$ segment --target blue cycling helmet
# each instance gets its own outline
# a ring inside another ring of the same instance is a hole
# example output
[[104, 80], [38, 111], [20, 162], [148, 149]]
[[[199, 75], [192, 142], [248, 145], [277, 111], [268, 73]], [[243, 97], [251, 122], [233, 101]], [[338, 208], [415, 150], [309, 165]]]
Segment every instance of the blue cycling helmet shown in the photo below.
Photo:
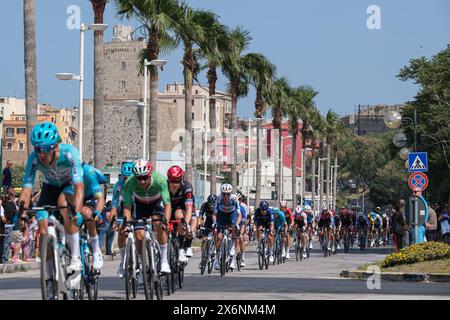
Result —
[[38, 147], [52, 147], [60, 141], [58, 130], [56, 126], [51, 122], [44, 122], [36, 125], [33, 129], [31, 135], [31, 142], [33, 146]]
[[279, 208], [275, 207], [271, 209], [273, 210], [272, 211], [273, 215], [277, 215], [280, 214]]
[[267, 201], [261, 201], [259, 205], [259, 208], [262, 210], [267, 210], [269, 209], [269, 205]]
[[127, 177], [131, 177], [133, 174], [133, 163], [131, 162], [126, 162], [122, 164], [121, 171], [121, 175]]

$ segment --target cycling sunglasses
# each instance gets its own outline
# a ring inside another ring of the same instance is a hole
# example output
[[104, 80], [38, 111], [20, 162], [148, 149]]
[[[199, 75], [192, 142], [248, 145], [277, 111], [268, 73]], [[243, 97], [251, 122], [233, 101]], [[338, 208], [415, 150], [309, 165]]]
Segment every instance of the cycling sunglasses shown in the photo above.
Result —
[[35, 146], [34, 149], [36, 153], [48, 153], [55, 149], [55, 145], [50, 145], [52, 146]]
[[147, 177], [143, 176], [136, 177], [137, 180], [142, 181], [147, 181], [152, 177], [150, 176], [145, 176]]
[[170, 183], [175, 184], [181, 184], [182, 181], [180, 180], [169, 180]]

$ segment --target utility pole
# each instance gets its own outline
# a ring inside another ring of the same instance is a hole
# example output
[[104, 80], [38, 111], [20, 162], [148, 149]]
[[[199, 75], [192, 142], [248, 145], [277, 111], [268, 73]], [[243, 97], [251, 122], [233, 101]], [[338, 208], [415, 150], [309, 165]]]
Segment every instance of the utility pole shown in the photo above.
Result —
[[358, 114], [357, 127], [357, 131], [358, 137], [361, 133], [360, 128], [360, 119], [361, 107], [359, 103], [358, 105]]

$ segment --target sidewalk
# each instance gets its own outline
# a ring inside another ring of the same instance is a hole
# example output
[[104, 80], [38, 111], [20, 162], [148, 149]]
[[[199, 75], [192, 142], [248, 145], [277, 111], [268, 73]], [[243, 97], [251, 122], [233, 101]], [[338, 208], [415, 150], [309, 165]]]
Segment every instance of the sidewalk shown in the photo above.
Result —
[[13, 263], [0, 264], [0, 274], [6, 273], [25, 272], [31, 270], [39, 270], [40, 268], [40, 262], [34, 261], [33, 262]]

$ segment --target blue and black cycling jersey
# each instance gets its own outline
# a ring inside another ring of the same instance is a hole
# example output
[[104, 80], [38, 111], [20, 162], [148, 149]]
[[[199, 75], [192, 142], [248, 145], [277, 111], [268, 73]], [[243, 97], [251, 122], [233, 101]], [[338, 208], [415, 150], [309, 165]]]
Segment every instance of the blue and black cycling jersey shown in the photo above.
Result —
[[266, 228], [270, 228], [271, 221], [272, 222], [274, 222], [274, 219], [272, 210], [269, 208], [266, 213], [267, 214], [263, 214], [261, 209], [259, 208], [255, 211], [254, 220], [254, 221], [257, 226], [262, 226]]
[[242, 218], [241, 219], [240, 226], [245, 225], [246, 220], [247, 216], [247, 206], [245, 204], [241, 203], [240, 204], [240, 210]]
[[217, 227], [219, 231], [223, 230], [225, 226], [230, 225], [236, 225], [238, 217], [241, 214], [240, 209], [240, 205], [239, 201], [235, 195], [231, 195], [230, 198], [229, 203], [226, 203], [222, 195], [219, 195], [216, 201], [216, 205], [214, 211], [217, 217]]

